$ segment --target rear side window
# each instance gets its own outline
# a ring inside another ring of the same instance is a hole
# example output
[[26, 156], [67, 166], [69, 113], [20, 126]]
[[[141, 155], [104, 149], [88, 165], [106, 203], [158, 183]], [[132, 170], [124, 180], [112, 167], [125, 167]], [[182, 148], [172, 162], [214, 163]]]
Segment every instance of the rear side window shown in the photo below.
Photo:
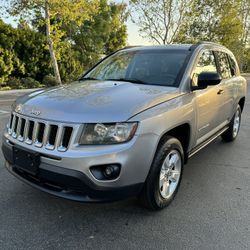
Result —
[[197, 75], [203, 72], [217, 72], [216, 64], [214, 55], [212, 51], [207, 50], [203, 52], [198, 61], [194, 71], [194, 75], [195, 74]]
[[218, 60], [221, 76], [223, 79], [227, 79], [231, 77], [232, 76], [231, 71], [230, 65], [228, 59], [227, 54], [223, 52], [219, 51], [217, 52], [216, 52]]
[[232, 76], [236, 76], [237, 74], [237, 65], [235, 61], [232, 56], [228, 55], [228, 60], [229, 58], [231, 72]]

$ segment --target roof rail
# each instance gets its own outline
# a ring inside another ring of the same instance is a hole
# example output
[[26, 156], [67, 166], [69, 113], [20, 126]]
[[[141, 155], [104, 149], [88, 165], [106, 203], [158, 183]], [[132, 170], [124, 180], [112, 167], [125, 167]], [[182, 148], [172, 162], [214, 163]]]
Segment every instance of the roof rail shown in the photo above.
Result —
[[203, 44], [207, 44], [216, 45], [223, 46], [219, 44], [214, 42], [206, 41], [201, 41], [197, 43], [198, 45]]
[[139, 47], [143, 47], [143, 45], [133, 45], [129, 46], [126, 46], [120, 49], [121, 50], [133, 48]]
[[199, 46], [203, 44], [205, 45], [206, 44], [210, 45], [223, 46], [219, 44], [214, 42], [204, 41], [200, 41], [198, 42], [197, 43], [192, 45], [189, 50], [191, 51], [198, 47]]

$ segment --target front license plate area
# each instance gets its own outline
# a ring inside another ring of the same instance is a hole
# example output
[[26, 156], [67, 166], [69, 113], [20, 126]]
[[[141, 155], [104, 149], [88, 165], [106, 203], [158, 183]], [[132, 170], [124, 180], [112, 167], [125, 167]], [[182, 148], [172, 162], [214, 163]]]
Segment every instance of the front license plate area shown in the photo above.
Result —
[[40, 163], [40, 154], [32, 151], [27, 151], [17, 147], [13, 147], [13, 151], [14, 165], [17, 169], [20, 169], [33, 175], [37, 175]]

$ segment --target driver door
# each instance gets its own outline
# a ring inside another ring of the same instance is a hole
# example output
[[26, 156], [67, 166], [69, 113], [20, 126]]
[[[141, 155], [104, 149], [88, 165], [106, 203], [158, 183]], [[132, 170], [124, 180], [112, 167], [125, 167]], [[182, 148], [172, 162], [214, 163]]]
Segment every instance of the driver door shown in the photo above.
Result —
[[[196, 113], [197, 128], [196, 141], [196, 146], [203, 142], [223, 127], [223, 118], [222, 114], [223, 110], [222, 109], [224, 101], [222, 95], [220, 95], [220, 84], [217, 85], [209, 86], [205, 89], [199, 90], [194, 91], [195, 96], [196, 108], [197, 112]], [[203, 72], [214, 72], [218, 73], [215, 58], [213, 51], [209, 50], [205, 50], [201, 53], [193, 72], [193, 79], [192, 83], [194, 87], [197, 84], [198, 75]]]

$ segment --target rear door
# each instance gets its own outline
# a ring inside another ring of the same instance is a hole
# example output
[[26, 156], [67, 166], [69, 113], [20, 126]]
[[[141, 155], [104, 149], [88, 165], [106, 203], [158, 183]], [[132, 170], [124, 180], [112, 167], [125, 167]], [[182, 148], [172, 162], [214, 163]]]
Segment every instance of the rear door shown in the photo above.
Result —
[[232, 57], [225, 52], [221, 51], [216, 51], [216, 55], [219, 67], [221, 78], [222, 76], [221, 89], [221, 95], [223, 95], [224, 102], [223, 107], [223, 119], [229, 121], [230, 121], [233, 115], [234, 111], [234, 105], [237, 95], [236, 89], [237, 81], [237, 68], [236, 63]]

